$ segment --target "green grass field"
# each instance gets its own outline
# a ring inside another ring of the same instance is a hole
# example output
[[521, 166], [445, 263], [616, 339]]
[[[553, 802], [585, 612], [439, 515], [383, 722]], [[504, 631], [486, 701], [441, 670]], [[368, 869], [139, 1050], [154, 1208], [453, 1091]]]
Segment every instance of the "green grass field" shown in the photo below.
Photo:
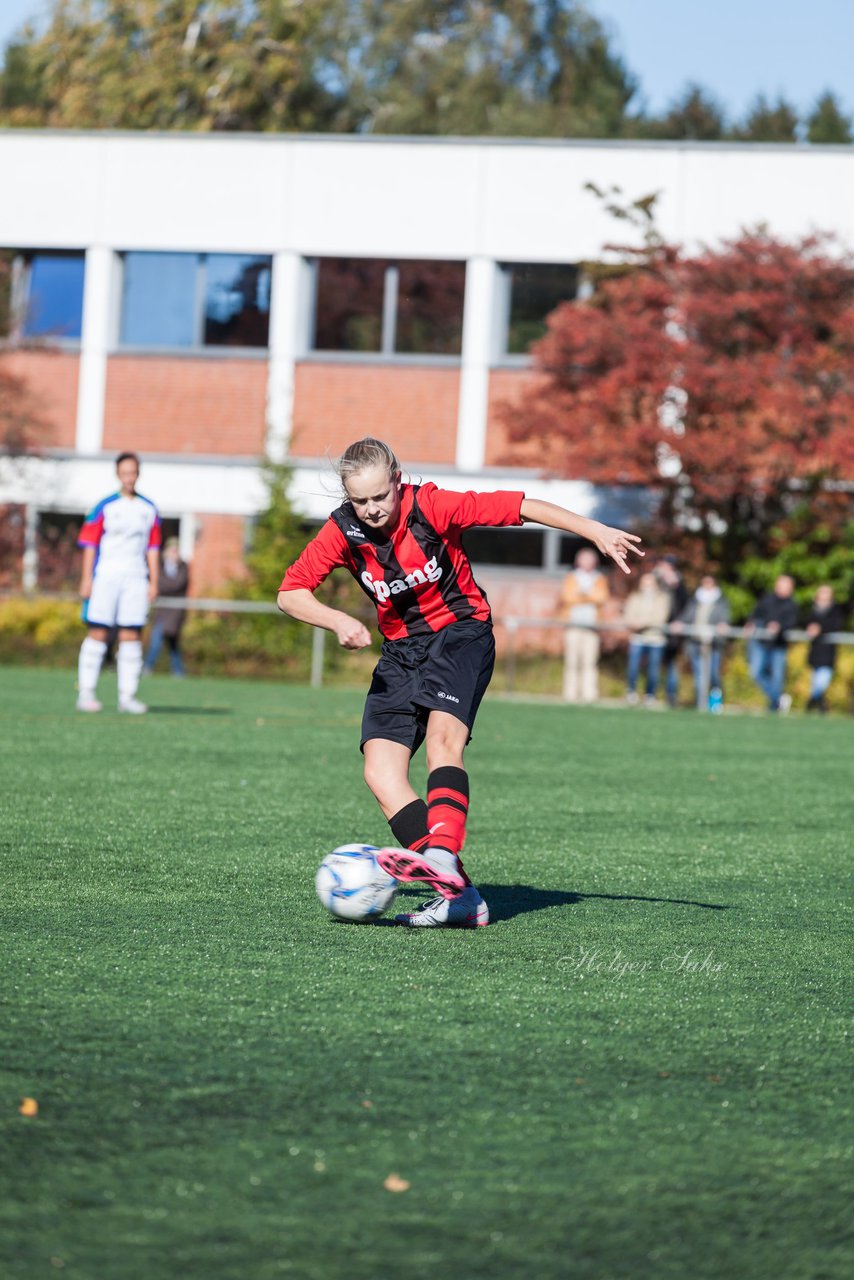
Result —
[[[316, 903], [312, 876], [323, 853], [347, 840], [385, 841], [388, 833], [362, 782], [357, 746], [361, 694], [232, 681], [149, 679], [143, 690], [153, 709], [146, 718], [75, 716], [71, 673], [0, 670], [4, 762], [0, 1270], [5, 1278], [65, 1275], [83, 1280], [218, 1280], [520, 1277], [836, 1280], [851, 1276], [851, 1147], [846, 986], [854, 722], [593, 709], [487, 701], [468, 758], [474, 792], [466, 862], [492, 908], [493, 926], [467, 933], [337, 924]], [[18, 1114], [22, 1097], [38, 1100], [37, 1116]], [[392, 1173], [409, 1189], [384, 1188]], [[111, 705], [115, 678], [101, 682]]]

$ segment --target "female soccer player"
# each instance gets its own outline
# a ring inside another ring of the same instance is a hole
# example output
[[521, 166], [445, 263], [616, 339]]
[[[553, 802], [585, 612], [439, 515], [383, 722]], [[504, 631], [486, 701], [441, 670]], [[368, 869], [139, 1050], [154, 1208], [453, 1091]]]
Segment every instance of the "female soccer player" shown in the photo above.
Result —
[[[343, 647], [356, 650], [370, 645], [371, 635], [362, 622], [317, 600], [313, 593], [335, 567], [346, 567], [375, 605], [384, 642], [366, 700], [361, 735], [365, 778], [401, 848], [380, 850], [377, 861], [398, 880], [427, 882], [438, 896], [414, 912], [396, 917], [402, 924], [419, 927], [474, 927], [489, 924], [488, 908], [464, 870], [459, 856], [465, 840], [469, 785], [462, 758], [494, 666], [495, 651], [489, 603], [475, 581], [462, 542], [462, 531], [477, 526], [507, 527], [536, 522], [587, 538], [629, 574], [628, 553], [640, 554], [638, 537], [517, 492], [463, 493], [403, 482], [400, 464], [389, 444], [369, 437], [348, 446], [336, 466], [345, 499], [286, 573], [277, 598], [280, 611], [299, 620], [334, 632]], [[409, 782], [410, 760], [422, 743], [426, 743], [428, 779], [426, 804]]]
[[97, 712], [103, 708], [95, 694], [111, 628], [118, 627], [118, 711], [143, 715], [148, 709], [136, 696], [143, 664], [141, 633], [147, 619], [149, 604], [157, 597], [161, 524], [155, 505], [135, 490], [141, 467], [137, 455], [126, 451], [115, 460], [120, 489], [97, 504], [87, 516], [77, 543], [83, 550], [80, 591], [88, 633], [81, 646], [78, 664], [78, 711]]

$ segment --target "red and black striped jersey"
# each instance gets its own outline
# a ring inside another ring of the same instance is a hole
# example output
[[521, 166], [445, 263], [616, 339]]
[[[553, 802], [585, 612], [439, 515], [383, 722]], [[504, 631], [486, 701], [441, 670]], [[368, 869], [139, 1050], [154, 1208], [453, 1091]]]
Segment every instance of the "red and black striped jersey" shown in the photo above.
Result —
[[504, 527], [521, 525], [522, 492], [464, 493], [439, 489], [434, 483], [402, 486], [400, 516], [394, 531], [375, 530], [359, 520], [348, 500], [338, 507], [286, 573], [279, 590], [316, 589], [336, 567], [346, 567], [377, 608], [379, 630], [389, 640], [437, 632], [449, 624], [466, 619], [488, 621], [491, 615], [487, 597], [475, 581], [462, 541], [463, 530], [480, 526]]

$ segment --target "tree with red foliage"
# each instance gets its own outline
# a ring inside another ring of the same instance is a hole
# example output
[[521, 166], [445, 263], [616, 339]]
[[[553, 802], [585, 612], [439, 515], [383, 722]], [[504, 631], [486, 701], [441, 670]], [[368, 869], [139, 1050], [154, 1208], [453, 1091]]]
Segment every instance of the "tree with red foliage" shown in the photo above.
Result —
[[651, 536], [694, 549], [693, 558], [731, 572], [742, 556], [774, 553], [774, 529], [808, 499], [821, 506], [823, 519], [834, 510], [829, 482], [854, 479], [854, 263], [830, 237], [811, 236], [791, 245], [759, 230], [692, 257], [654, 241], [621, 273], [604, 277], [589, 300], [563, 304], [550, 316], [547, 333], [532, 350], [541, 377], [505, 418], [511, 443], [535, 440], [548, 469], [599, 483], [651, 486], [660, 499]]

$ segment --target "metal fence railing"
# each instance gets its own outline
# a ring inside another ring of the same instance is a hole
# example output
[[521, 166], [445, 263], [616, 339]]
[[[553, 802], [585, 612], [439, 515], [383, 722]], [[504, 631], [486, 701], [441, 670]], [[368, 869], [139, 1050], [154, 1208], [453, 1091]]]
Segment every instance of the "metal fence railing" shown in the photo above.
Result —
[[[713, 649], [716, 642], [744, 639], [774, 639], [776, 634], [759, 628], [702, 626], [684, 624], [677, 629], [667, 626], [660, 628], [675, 637], [698, 641], [700, 648], [699, 679], [696, 692], [697, 708], [707, 710]], [[567, 630], [571, 624], [561, 619], [515, 615], [495, 617], [496, 624], [504, 628], [507, 638], [504, 657], [506, 690], [512, 692], [515, 684], [519, 634], [524, 630]], [[184, 598], [164, 597], [155, 602], [156, 606], [227, 613], [274, 614], [279, 612], [275, 603], [188, 597]], [[313, 628], [310, 679], [311, 687], [321, 687], [323, 680], [325, 647], [327, 632], [318, 628]], [[625, 623], [617, 620], [587, 625], [582, 629], [628, 635]], [[835, 644], [854, 645], [854, 632], [829, 633], [824, 638]], [[786, 642], [808, 641], [812, 638], [805, 630], [795, 629], [785, 632]]]
[[[494, 617], [495, 625], [503, 627], [506, 637], [504, 656], [505, 686], [509, 693], [514, 690], [519, 649], [519, 636], [523, 631], [566, 630], [570, 628], [596, 631], [601, 634], [614, 633], [630, 638], [626, 625], [620, 620], [590, 624], [569, 623], [562, 619], [516, 615], [503, 615]], [[685, 624], [676, 629], [670, 626], [657, 628], [680, 639], [696, 640], [700, 646], [700, 680], [696, 691], [698, 709], [707, 709], [712, 653], [715, 643], [745, 639], [775, 639], [775, 633], [742, 626], [700, 626]], [[151, 607], [228, 614], [276, 615], [279, 611], [275, 602], [241, 600], [213, 597], [158, 597]], [[310, 673], [310, 686], [317, 688], [323, 683], [327, 631], [313, 627]], [[846, 646], [854, 645], [854, 632], [833, 632], [822, 638], [834, 644]], [[813, 639], [804, 629], [791, 629], [785, 633], [786, 643], [803, 642]], [[79, 598], [62, 592], [50, 598], [69, 600]], [[373, 612], [365, 611], [364, 620], [373, 621]]]
[[[655, 628], [674, 638], [698, 641], [700, 678], [696, 691], [696, 705], [699, 710], [707, 710], [713, 650], [716, 644], [732, 640], [773, 640], [779, 638], [777, 633], [757, 627], [733, 626], [702, 626], [682, 624], [678, 627], [667, 625]], [[616, 633], [631, 638], [625, 623], [618, 620], [593, 624], [571, 624], [563, 620], [509, 615], [495, 620], [505, 627], [508, 641], [505, 657], [507, 668], [506, 680], [508, 691], [512, 691], [514, 685], [519, 633], [524, 629], [558, 629], [565, 631], [570, 628], [607, 633]], [[854, 633], [846, 632], [826, 633], [822, 638], [834, 644], [854, 645]], [[783, 633], [786, 643], [806, 642], [813, 638], [806, 630], [791, 629]]]

